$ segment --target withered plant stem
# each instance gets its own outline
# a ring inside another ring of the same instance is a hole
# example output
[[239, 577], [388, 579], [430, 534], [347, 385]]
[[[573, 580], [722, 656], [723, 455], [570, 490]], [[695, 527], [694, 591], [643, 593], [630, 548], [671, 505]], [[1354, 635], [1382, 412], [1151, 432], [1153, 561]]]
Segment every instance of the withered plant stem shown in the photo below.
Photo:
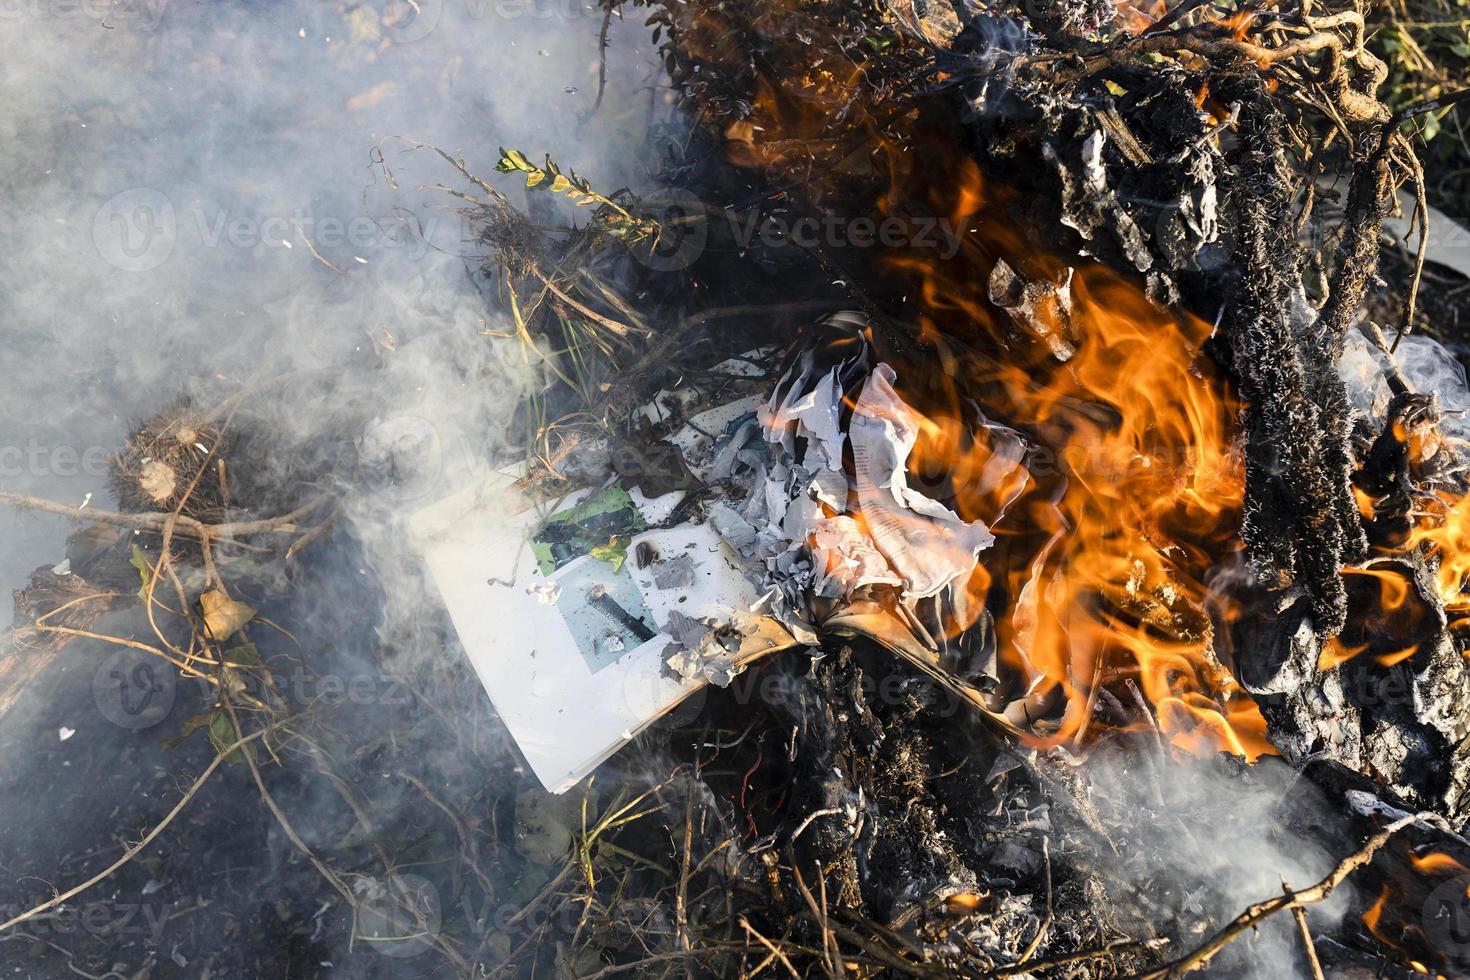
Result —
[[787, 970], [794, 980], [800, 980], [801, 976], [789, 959], [778, 947], [751, 926], [746, 917], [742, 915], [739, 919], [739, 923], [749, 936], [753, 938], [769, 951], [769, 955], [749, 976], [754, 976], [762, 971], [773, 961], [779, 961]]
[[[199, 540], [218, 540], [257, 534], [295, 534], [303, 531], [295, 522], [325, 502], [329, 498], [317, 497], [292, 511], [275, 517], [253, 520], [208, 524], [183, 514], [177, 515], [174, 532]], [[32, 495], [0, 492], [0, 503], [20, 509], [30, 509], [70, 518], [145, 530], [162, 531], [174, 515], [166, 512], [127, 513], [89, 508], [80, 508]]]
[[1020, 963], [996, 969], [984, 975], [988, 978], [1000, 978], [1032, 973], [1052, 968], [1103, 959], [1127, 953], [1156, 950], [1167, 944], [1165, 938], [1141, 941], [1133, 940], [1120, 941], [1105, 947], [1024, 963]]
[[1154, 970], [1139, 974], [1137, 980], [1161, 980], [1180, 977], [1205, 967], [1223, 949], [1242, 934], [1253, 929], [1270, 916], [1284, 909], [1295, 908], [1323, 901], [1350, 875], [1370, 862], [1377, 852], [1396, 834], [1415, 823], [1434, 820], [1434, 815], [1421, 813], [1405, 816], [1389, 824], [1366, 841], [1362, 848], [1342, 861], [1333, 871], [1315, 885], [1298, 891], [1287, 890], [1280, 896], [1250, 906], [1198, 948], [1182, 957]]
[[[1292, 913], [1295, 920], [1298, 932], [1303, 944], [1304, 954], [1308, 961], [1314, 980], [1326, 980], [1315, 948], [1305, 910], [1301, 905], [1295, 903], [1292, 907]], [[1283, 875], [1282, 880], [1283, 894], [1291, 894], [1291, 889]]]

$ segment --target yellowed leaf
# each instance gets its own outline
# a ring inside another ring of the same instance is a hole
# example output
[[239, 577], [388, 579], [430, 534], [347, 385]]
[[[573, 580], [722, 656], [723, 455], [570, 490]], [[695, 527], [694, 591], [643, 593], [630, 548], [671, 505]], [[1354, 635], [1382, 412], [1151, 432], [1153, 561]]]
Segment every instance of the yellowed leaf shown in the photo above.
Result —
[[139, 487], [157, 503], [161, 504], [173, 496], [177, 486], [177, 479], [175, 471], [171, 466], [159, 460], [149, 460], [141, 469], [138, 479]]
[[222, 642], [227, 639], [253, 618], [256, 611], [250, 605], [232, 600], [222, 590], [216, 589], [201, 595], [200, 600], [204, 628], [207, 635], [216, 642]]

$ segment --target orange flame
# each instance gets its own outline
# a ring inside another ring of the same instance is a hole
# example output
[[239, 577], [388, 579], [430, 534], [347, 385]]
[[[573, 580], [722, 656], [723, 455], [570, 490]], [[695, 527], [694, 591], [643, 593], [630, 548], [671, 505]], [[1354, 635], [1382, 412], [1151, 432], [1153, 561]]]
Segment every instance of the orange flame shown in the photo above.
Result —
[[1318, 666], [1319, 671], [1327, 671], [1339, 666], [1351, 660], [1368, 649], [1368, 644], [1349, 646], [1344, 645], [1338, 637], [1331, 637], [1323, 645], [1319, 655]]
[[[898, 373], [899, 394], [928, 420], [908, 465], [952, 473], [950, 505], [964, 518], [996, 523], [997, 490], [979, 485], [990, 448], [975, 444], [964, 422], [973, 403], [1002, 423], [1025, 430], [1045, 450], [1027, 464], [1034, 482], [993, 529], [999, 539], [968, 586], [973, 608], [987, 603], [995, 614], [1001, 657], [1026, 703], [1023, 728], [1061, 720], [1037, 734], [1042, 744], [1078, 743], [1090, 733], [1099, 688], [1133, 682], [1152, 705], [1160, 732], [1178, 749], [1193, 752], [1226, 751], [1252, 759], [1269, 750], [1263, 717], [1214, 652], [1212, 610], [1226, 622], [1234, 614], [1228, 600], [1206, 585], [1206, 576], [1223, 562], [1238, 560], [1244, 470], [1232, 447], [1238, 405], [1203, 348], [1212, 327], [1194, 316], [1160, 309], [1132, 282], [1099, 265], [1078, 268], [1069, 280], [1070, 304], [1058, 292], [1033, 294], [1026, 317], [1010, 316], [993, 303], [987, 286], [1001, 259], [1025, 282], [1066, 283], [1071, 264], [1039, 251], [1007, 217], [1008, 191], [987, 185], [958, 133], [865, 89], [860, 64], [816, 38], [796, 71], [770, 72], [755, 87], [749, 117], [726, 129], [728, 157], [736, 164], [763, 169], [813, 208], [847, 199], [855, 181], [887, 182], [878, 207], [883, 218], [943, 220], [958, 249], [946, 259], [916, 243], [875, 253], [882, 284], [907, 291], [904, 311], [927, 350], [885, 351]], [[720, 25], [706, 25], [710, 50], [721, 48]]]
[[1422, 856], [1411, 853], [1409, 857], [1411, 866], [1420, 874], [1442, 876], [1470, 874], [1470, 869], [1456, 859], [1449, 855], [1437, 852], [1432, 852]]
[[[1441, 953], [1419, 923], [1413, 922], [1413, 916], [1405, 916], [1406, 909], [1416, 909], [1423, 898], [1397, 894], [1394, 883], [1384, 883], [1374, 903], [1362, 913], [1361, 919], [1371, 935], [1385, 945], [1403, 954]], [[1470, 868], [1448, 854], [1433, 852], [1421, 855], [1407, 850], [1408, 864], [1416, 872], [1431, 880], [1426, 885], [1433, 886], [1470, 874]], [[1418, 960], [1406, 958], [1407, 964], [1417, 972], [1438, 977], [1444, 976]], [[1399, 887], [1403, 889], [1407, 883], [1399, 882]], [[1470, 898], [1470, 887], [1464, 891]]]
[[[1033, 496], [1016, 532], [1048, 535], [1042, 555], [1009, 573], [1010, 616], [1001, 626], [1006, 662], [1031, 680], [1034, 702], [1065, 697], [1064, 720], [1048, 742], [1081, 739], [1090, 724], [1093, 687], [1133, 677], [1155, 710], [1160, 728], [1174, 746], [1196, 753], [1221, 750], [1252, 758], [1270, 750], [1260, 712], [1213, 655], [1209, 604], [1222, 602], [1204, 583], [1205, 573], [1236, 549], [1243, 488], [1240, 460], [1231, 452], [1233, 416], [1238, 407], [1201, 349], [1211, 327], [1196, 318], [1159, 310], [1134, 286], [1099, 265], [1078, 270], [1070, 284], [1070, 314], [1056, 303], [1036, 303], [1030, 311], [1033, 332], [1065, 340], [1075, 354], [1063, 364], [1048, 355], [1057, 348], [1016, 338], [1017, 325], [994, 308], [984, 286], [998, 257], [1036, 279], [1060, 280], [1062, 263], [1028, 249], [1018, 232], [996, 220], [977, 166], [968, 157], [955, 156], [951, 173], [924, 173], [936, 211], [966, 233], [955, 260], [947, 264], [912, 248], [887, 258], [887, 267], [915, 282], [921, 337], [946, 349], [962, 342], [961, 356], [978, 351], [954, 374], [908, 387], [938, 391], [940, 404], [961, 405], [970, 396], [1033, 433], [1055, 458], [1039, 460], [1061, 486], [1059, 497]], [[981, 472], [985, 460], [956, 457], [957, 435], [915, 447], [919, 465], [947, 465], [956, 473], [957, 511], [969, 518], [993, 515], [993, 501], [966, 496], [963, 475]], [[886, 201], [892, 209], [904, 196], [900, 183]], [[938, 448], [938, 461], [921, 455]]]
[[1380, 930], [1380, 925], [1383, 913], [1387, 906], [1391, 893], [1391, 887], [1385, 884], [1373, 905], [1362, 914], [1362, 919], [1371, 934], [1376, 938], [1388, 945], [1396, 948], [1396, 944], [1387, 938]]
[[1435, 578], [1436, 591], [1450, 613], [1458, 620], [1470, 615], [1470, 597], [1463, 592], [1470, 570], [1470, 496], [1462, 496], [1456, 499], [1440, 493], [1431, 499], [1405, 544], [1406, 549], [1423, 547], [1428, 558], [1438, 562]]

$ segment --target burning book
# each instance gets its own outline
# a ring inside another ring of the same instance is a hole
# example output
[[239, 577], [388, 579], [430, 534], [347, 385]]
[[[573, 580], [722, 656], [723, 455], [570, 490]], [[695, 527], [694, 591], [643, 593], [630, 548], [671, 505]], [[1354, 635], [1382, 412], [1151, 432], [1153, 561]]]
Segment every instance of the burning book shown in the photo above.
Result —
[[[589, 178], [547, 154], [408, 154], [448, 175], [484, 263], [449, 303], [425, 275], [377, 280], [387, 263], [296, 226], [297, 258], [345, 297], [367, 281], [371, 323], [352, 309], [352, 353], [287, 344], [292, 371], [223, 390], [213, 410], [162, 396], [111, 465], [118, 510], [5, 494], [7, 504], [96, 521], [18, 592], [14, 654], [0, 668], [0, 711], [53, 701], [15, 696], [39, 669], [112, 646], [85, 694], [133, 735], [200, 701], [168, 741], [200, 753], [196, 783], [119, 862], [26, 901], [0, 932], [38, 924], [117, 871], [178, 875], [189, 849], [130, 864], [192, 801], [260, 794], [260, 860], [292, 976], [351, 956], [436, 954], [457, 975], [1124, 976], [1463, 975], [1470, 971], [1470, 667], [1470, 395], [1452, 277], [1470, 268], [1432, 161], [1451, 129], [1426, 139], [1465, 96], [1438, 69], [1416, 91], [1403, 78], [1447, 21], [1352, 5], [1056, 2], [967, 4], [646, 0], [665, 79], [627, 100], [604, 62], [576, 123], [650, 135], [641, 157]], [[386, 74], [345, 101], [348, 116], [461, 90], [474, 60], [437, 57], [421, 28], [450, 9], [351, 4], [344, 44]], [[172, 251], [176, 203], [140, 186], [115, 196], [92, 223], [92, 245], [125, 231], [117, 270]], [[250, 922], [186, 892], [189, 929], [215, 939]], [[46, 747], [107, 747], [70, 713], [44, 728]], [[411, 39], [438, 85], [392, 82]], [[603, 8], [598, 50], [621, 53], [619, 3]], [[74, 972], [148, 972], [80, 958], [47, 939]], [[369, 158], [389, 190], [403, 158], [377, 149]], [[384, 325], [378, 299], [430, 297]], [[1470, 173], [1463, 142], [1444, 184]], [[340, 683], [351, 666], [375, 671], [366, 686]]]

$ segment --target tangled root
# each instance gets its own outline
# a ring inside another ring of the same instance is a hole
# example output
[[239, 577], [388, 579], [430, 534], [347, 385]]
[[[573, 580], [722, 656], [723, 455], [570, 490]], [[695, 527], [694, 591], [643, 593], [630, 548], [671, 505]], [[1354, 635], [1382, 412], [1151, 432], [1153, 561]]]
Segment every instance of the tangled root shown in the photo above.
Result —
[[138, 424], [125, 442], [122, 450], [112, 457], [109, 484], [118, 501], [119, 510], [136, 513], [173, 511], [185, 500], [181, 513], [206, 523], [218, 522], [230, 506], [229, 473], [232, 440], [187, 401], [181, 401], [164, 409], [154, 417]]

